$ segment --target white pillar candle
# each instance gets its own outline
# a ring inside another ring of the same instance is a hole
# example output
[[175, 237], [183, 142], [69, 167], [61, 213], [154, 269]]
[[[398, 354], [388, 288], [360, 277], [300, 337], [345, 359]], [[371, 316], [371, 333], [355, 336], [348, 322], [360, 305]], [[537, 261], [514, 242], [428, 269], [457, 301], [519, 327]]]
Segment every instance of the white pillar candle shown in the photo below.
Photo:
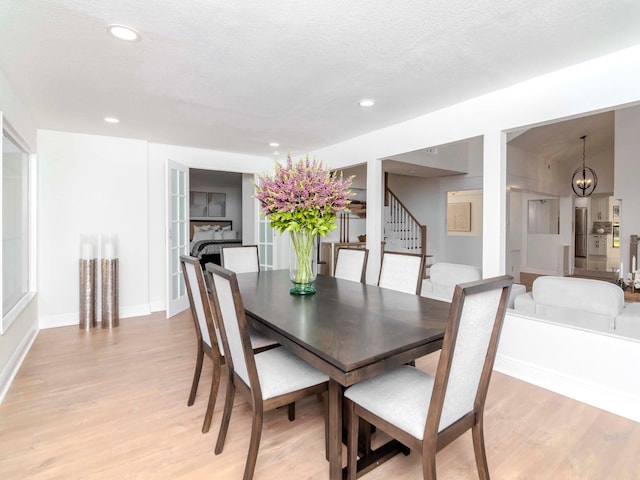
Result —
[[85, 260], [91, 259], [94, 258], [93, 249], [93, 244], [87, 242], [83, 243], [82, 242], [81, 251], [81, 258]]
[[106, 259], [116, 259], [115, 246], [113, 243], [108, 243], [104, 245], [104, 251], [103, 258]]
[[619, 270], [619, 279], [622, 279], [623, 277], [623, 263], [621, 260]]

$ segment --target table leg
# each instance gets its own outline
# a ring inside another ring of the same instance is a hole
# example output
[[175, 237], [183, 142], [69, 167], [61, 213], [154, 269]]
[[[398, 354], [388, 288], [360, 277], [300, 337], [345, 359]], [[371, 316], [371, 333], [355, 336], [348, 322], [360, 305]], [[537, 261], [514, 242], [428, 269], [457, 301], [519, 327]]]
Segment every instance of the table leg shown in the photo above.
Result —
[[334, 380], [330, 378], [328, 389], [328, 418], [329, 426], [328, 430], [329, 440], [329, 453], [330, 475], [330, 480], [342, 480], [342, 387]]

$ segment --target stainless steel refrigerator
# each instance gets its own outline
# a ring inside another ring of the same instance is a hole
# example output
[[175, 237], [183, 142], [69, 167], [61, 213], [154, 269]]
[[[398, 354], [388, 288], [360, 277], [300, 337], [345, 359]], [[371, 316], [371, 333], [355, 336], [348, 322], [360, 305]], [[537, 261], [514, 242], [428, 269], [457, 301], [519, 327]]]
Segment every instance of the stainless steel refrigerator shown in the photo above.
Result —
[[587, 226], [587, 207], [575, 207], [575, 257], [580, 257], [587, 258], [587, 241], [588, 237]]

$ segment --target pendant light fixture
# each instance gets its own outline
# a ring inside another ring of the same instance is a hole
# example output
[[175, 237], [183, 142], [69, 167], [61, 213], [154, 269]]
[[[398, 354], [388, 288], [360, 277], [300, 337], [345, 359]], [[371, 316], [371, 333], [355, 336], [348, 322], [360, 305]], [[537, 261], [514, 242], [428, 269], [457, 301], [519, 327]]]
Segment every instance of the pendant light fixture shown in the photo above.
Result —
[[580, 137], [583, 142], [583, 148], [582, 167], [578, 167], [574, 172], [572, 178], [572, 189], [577, 196], [582, 197], [590, 196], [594, 192], [597, 185], [597, 175], [593, 169], [585, 165], [586, 149], [586, 134], [585, 136]]

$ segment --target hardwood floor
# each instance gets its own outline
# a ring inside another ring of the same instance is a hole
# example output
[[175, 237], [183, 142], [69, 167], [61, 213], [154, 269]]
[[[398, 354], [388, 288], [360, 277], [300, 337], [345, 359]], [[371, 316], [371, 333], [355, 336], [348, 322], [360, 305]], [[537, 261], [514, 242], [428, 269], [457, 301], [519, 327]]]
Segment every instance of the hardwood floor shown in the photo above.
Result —
[[[0, 409], [0, 479], [241, 479], [246, 457], [251, 414], [238, 395], [224, 452], [217, 456], [213, 453], [224, 397], [224, 377], [210, 433], [201, 434], [212, 365], [206, 360], [195, 405], [186, 407], [195, 359], [195, 336], [190, 314], [186, 312], [166, 321], [163, 314], [121, 320], [118, 329], [84, 332], [73, 326], [41, 331]], [[488, 460], [493, 479], [640, 479], [640, 424], [497, 373], [493, 375], [484, 416]], [[254, 480], [321, 479], [329, 475], [324, 453], [323, 402], [315, 397], [297, 404], [295, 422], [288, 422], [286, 410], [267, 412]], [[437, 465], [439, 479], [477, 479], [470, 433], [466, 434], [438, 454]], [[422, 478], [420, 455], [397, 456], [364, 477], [369, 480]], [[434, 371], [437, 354], [416, 361], [419, 368]]]

